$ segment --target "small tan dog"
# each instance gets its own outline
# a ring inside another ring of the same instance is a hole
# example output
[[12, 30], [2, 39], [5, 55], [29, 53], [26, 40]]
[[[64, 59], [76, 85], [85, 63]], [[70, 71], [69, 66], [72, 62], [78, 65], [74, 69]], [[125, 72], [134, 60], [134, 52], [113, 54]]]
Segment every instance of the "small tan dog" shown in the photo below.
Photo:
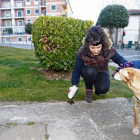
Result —
[[131, 68], [124, 68], [120, 70], [120, 71], [116, 73], [114, 77], [116, 80], [120, 80], [126, 83], [129, 88], [134, 92], [134, 127], [132, 133], [137, 136], [138, 134], [139, 136], [139, 120], [138, 122], [139, 116], [139, 108], [138, 108], [140, 105], [140, 71], [139, 69]]

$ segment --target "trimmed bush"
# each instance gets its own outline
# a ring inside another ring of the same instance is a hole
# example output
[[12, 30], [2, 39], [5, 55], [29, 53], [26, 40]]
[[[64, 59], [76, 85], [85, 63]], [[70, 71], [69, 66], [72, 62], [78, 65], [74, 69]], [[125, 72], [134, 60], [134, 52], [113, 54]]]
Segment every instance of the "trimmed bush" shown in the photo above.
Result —
[[78, 50], [81, 46], [82, 44], [82, 40], [86, 33], [86, 30], [93, 25], [93, 21], [86, 21], [70, 18], [61, 17], [47, 16], [40, 16], [34, 23], [32, 27], [32, 33], [33, 37], [32, 37], [35, 49], [35, 54], [38, 59], [44, 68], [48, 69], [52, 69], [58, 71], [72, 71], [74, 65], [76, 54]]

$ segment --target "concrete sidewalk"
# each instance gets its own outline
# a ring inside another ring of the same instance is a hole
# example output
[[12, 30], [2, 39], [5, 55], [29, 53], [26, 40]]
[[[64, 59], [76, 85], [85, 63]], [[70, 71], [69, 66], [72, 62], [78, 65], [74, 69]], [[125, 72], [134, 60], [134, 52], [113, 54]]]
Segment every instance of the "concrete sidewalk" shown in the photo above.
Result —
[[[129, 100], [124, 98], [115, 98], [113, 99], [107, 99], [94, 101], [90, 104], [84, 101], [76, 101], [75, 104], [71, 105], [66, 102], [45, 103], [41, 103], [33, 102], [35, 103], [2, 102], [0, 104], [0, 140], [46, 140], [45, 136], [49, 136], [48, 140], [140, 140], [140, 135], [136, 137], [132, 133], [134, 116], [133, 105], [133, 99]], [[26, 124], [29, 122], [33, 122], [36, 124], [30, 125]], [[14, 123], [18, 124], [14, 126]]]

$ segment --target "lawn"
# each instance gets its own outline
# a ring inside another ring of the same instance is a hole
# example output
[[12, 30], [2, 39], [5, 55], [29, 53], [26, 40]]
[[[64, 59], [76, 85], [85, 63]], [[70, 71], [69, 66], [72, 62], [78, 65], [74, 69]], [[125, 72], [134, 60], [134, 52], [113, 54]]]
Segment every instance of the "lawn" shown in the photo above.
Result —
[[[7, 47], [0, 46], [0, 101], [32, 101], [45, 102], [66, 101], [68, 100], [67, 93], [68, 90], [71, 85], [71, 81], [66, 81], [62, 79], [56, 80], [50, 80], [46, 78], [42, 72], [35, 69], [30, 69], [30, 67], [40, 68], [41, 67], [38, 63], [37, 59], [33, 50], [22, 49]], [[120, 97], [131, 98], [133, 95], [132, 91], [123, 82], [114, 80], [111, 75], [111, 74], [117, 69], [113, 67], [109, 67], [110, 73], [111, 86], [109, 91], [107, 94], [100, 96], [93, 95], [94, 100], [108, 98]], [[84, 100], [85, 87], [84, 82], [85, 81], [81, 80], [78, 86], [79, 88], [74, 98], [75, 101], [79, 101]]]

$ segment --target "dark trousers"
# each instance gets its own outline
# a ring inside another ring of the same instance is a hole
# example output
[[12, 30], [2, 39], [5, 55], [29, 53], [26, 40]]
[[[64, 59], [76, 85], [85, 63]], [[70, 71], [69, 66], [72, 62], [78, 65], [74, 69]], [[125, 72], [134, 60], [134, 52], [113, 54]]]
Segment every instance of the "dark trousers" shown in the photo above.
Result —
[[81, 75], [83, 78], [85, 82], [86, 88], [87, 89], [93, 89], [93, 84], [95, 88], [95, 94], [100, 95], [100, 94], [104, 94], [109, 91], [110, 85], [110, 83], [109, 74], [105, 72], [97, 72], [95, 68], [92, 66], [85, 66], [82, 68]]

